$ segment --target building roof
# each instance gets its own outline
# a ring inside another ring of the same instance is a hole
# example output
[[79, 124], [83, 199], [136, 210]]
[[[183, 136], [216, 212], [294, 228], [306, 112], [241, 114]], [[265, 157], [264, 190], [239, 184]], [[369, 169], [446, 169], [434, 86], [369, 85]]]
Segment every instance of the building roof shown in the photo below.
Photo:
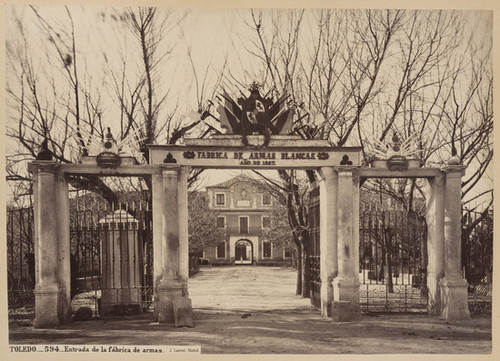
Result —
[[138, 222], [137, 219], [127, 212], [125, 210], [119, 209], [99, 220], [99, 223], [117, 223], [134, 222]]
[[237, 176], [232, 178], [228, 180], [218, 184], [206, 187], [207, 189], [212, 188], [229, 188], [232, 186], [236, 183], [240, 182], [244, 182], [255, 181], [255, 179], [245, 175], [239, 175]]

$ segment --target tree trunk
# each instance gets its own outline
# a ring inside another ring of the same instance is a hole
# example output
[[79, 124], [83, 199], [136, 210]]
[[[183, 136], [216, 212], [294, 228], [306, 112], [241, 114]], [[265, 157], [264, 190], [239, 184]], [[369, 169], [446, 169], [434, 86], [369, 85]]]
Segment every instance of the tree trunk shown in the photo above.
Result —
[[296, 245], [297, 249], [297, 253], [296, 251], [297, 257], [296, 256], [297, 266], [297, 274], [296, 291], [296, 295], [301, 295], [302, 293], [302, 274], [303, 270], [302, 263], [302, 246], [299, 244]]
[[385, 277], [386, 279], [387, 289], [389, 293], [393, 293], [394, 291], [393, 281], [392, 276], [393, 275], [392, 268], [392, 241], [391, 237], [387, 236], [386, 237], [386, 250], [385, 254], [386, 260], [386, 272], [387, 270]]
[[392, 274], [393, 276], [392, 267], [392, 260], [391, 253], [389, 252], [386, 253], [387, 261], [387, 272], [386, 279], [388, 291], [389, 293], [393, 293], [394, 291], [393, 281]]
[[386, 251], [384, 246], [382, 247], [381, 248], [381, 261], [379, 269], [377, 276], [377, 280], [379, 281], [383, 281], [385, 276], [385, 272], [386, 256]]

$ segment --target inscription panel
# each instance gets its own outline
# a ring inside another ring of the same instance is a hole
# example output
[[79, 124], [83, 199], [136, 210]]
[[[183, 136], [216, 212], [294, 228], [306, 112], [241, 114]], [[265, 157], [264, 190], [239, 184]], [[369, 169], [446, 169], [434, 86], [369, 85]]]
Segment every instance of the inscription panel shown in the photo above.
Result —
[[206, 147], [155, 145], [150, 147], [150, 164], [157, 164], [174, 162], [179, 165], [184, 165], [202, 168], [268, 168], [272, 169], [279, 168], [288, 168], [311, 169], [326, 166], [339, 166], [346, 155], [353, 165], [360, 165], [360, 152], [358, 147], [339, 148], [319, 147], [298, 148], [288, 147], [277, 147], [257, 149], [245, 149], [241, 147]]

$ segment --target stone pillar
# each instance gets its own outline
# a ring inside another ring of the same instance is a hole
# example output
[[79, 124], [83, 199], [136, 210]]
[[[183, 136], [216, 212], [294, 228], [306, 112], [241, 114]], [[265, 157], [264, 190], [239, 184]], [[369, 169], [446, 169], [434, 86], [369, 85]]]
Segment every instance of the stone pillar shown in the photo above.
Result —
[[332, 280], [337, 276], [338, 265], [337, 258], [337, 194], [338, 180], [337, 173], [330, 167], [322, 167], [319, 172], [322, 178], [319, 184], [320, 188], [320, 266], [321, 288], [321, 314], [325, 317], [331, 317], [331, 310], [333, 298]]
[[189, 262], [189, 251], [188, 228], [188, 191], [187, 193], [188, 184], [187, 180], [190, 171], [190, 167], [184, 167], [179, 170], [178, 189], [179, 225], [179, 274], [183, 287], [183, 296], [188, 297]]
[[338, 178], [337, 205], [337, 233], [338, 273], [333, 282], [333, 288], [332, 319], [335, 321], [350, 321], [358, 319], [360, 315], [359, 292], [359, 178], [356, 173], [356, 166], [337, 166]]
[[160, 250], [162, 258], [162, 276], [157, 288], [157, 293], [158, 299], [156, 303], [158, 322], [163, 323], [174, 323], [173, 301], [177, 296], [182, 296], [182, 283], [179, 276], [179, 239], [180, 241], [179, 227], [178, 174], [181, 169], [177, 166], [164, 166], [162, 169], [162, 180], [164, 196], [162, 207], [162, 227], [161, 248]]
[[158, 321], [158, 309], [157, 305], [158, 297], [157, 290], [158, 292], [158, 286], [162, 278], [163, 266], [162, 241], [163, 228], [163, 206], [165, 203], [164, 198], [163, 179], [161, 169], [158, 172], [152, 175], [152, 206], [153, 228], [153, 289], [154, 311], [153, 316], [154, 320]]
[[427, 225], [427, 251], [428, 257], [427, 274], [428, 304], [427, 308], [429, 313], [437, 315], [441, 314], [441, 294], [439, 284], [440, 280], [444, 277], [444, 197], [445, 193], [444, 180], [444, 174], [443, 176], [429, 179], [429, 195], [427, 205], [426, 219]]
[[35, 313], [34, 328], [54, 328], [68, 321], [70, 316], [70, 275], [69, 234], [69, 205], [66, 180], [61, 177], [56, 178], [57, 163], [50, 161], [35, 161], [30, 166], [34, 176], [35, 253], [36, 267], [35, 304]]
[[461, 262], [461, 178], [465, 171], [465, 167], [460, 165], [450, 165], [443, 170], [446, 174], [445, 191], [444, 216], [444, 269], [445, 277], [440, 281], [441, 291], [441, 300], [442, 316], [446, 319], [466, 319], [470, 317], [468, 305], [467, 281], [462, 277]]
[[58, 268], [57, 277], [60, 288], [59, 292], [58, 317], [63, 323], [71, 321], [71, 251], [70, 228], [70, 216], [69, 193], [68, 184], [65, 176], [63, 174], [56, 176], [56, 201], [57, 205], [56, 210], [56, 221], [58, 228]]

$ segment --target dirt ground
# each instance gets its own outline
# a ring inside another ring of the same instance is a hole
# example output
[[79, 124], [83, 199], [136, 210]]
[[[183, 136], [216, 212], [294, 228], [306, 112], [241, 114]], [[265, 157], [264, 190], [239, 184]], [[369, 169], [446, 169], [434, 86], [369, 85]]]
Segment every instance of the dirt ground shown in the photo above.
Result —
[[294, 295], [296, 273], [288, 268], [240, 266], [236, 267], [204, 268], [190, 280], [189, 290], [193, 305], [194, 328], [176, 328], [171, 325], [152, 323], [150, 312], [137, 316], [126, 316], [87, 321], [76, 321], [54, 330], [36, 330], [32, 328], [32, 320], [12, 319], [9, 323], [9, 344], [126, 345], [182, 345], [201, 346], [201, 353], [218, 354], [489, 354], [492, 350], [491, 315], [480, 315], [464, 321], [449, 321], [427, 315], [403, 314], [379, 314], [363, 315], [360, 322], [337, 323], [322, 317], [317, 310], [310, 307], [309, 300]]

